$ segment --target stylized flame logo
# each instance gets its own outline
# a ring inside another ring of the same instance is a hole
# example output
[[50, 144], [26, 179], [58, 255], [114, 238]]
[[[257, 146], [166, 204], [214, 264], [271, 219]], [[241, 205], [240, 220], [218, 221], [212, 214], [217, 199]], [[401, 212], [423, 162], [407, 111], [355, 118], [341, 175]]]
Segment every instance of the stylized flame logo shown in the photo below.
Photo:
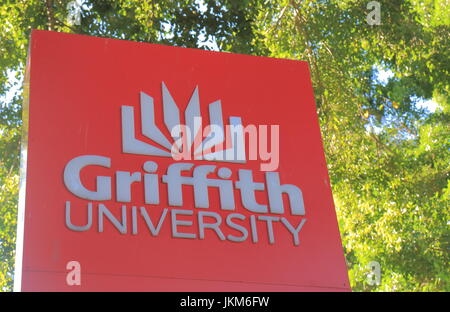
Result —
[[[180, 123], [180, 111], [164, 82], [162, 82], [162, 99], [164, 118], [164, 124], [171, 134], [171, 141], [164, 135], [155, 123], [154, 98], [140, 91], [141, 127], [143, 135], [159, 145], [160, 147], [136, 139], [135, 134], [134, 106], [122, 106], [121, 114], [122, 120], [122, 149], [124, 153], [169, 157], [176, 158], [183, 154], [186, 160], [186, 154], [196, 160], [209, 160], [242, 163], [246, 162], [246, 155], [242, 122], [240, 117], [230, 117], [225, 132], [224, 128], [221, 101], [219, 100], [209, 104], [209, 113], [210, 125], [203, 130], [200, 108], [198, 85], [194, 90], [185, 112], [185, 126]], [[203, 139], [205, 132], [209, 134]]]

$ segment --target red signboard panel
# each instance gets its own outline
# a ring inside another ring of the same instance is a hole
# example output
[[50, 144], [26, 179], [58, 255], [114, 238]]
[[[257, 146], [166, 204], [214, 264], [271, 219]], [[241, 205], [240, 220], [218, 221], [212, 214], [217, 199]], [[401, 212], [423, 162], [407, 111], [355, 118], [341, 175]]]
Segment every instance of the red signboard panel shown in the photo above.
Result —
[[[34, 30], [30, 47], [28, 133], [25, 182], [21, 200], [23, 219], [23, 245], [18, 251], [16, 288], [26, 291], [346, 291], [350, 289], [318, 124], [308, 66], [306, 62], [198, 50]], [[204, 133], [207, 138], [213, 131], [205, 126], [221, 125], [225, 132], [209, 136], [210, 142], [232, 142], [223, 148], [237, 153], [232, 160], [200, 158], [208, 143], [199, 130], [206, 127]], [[193, 158], [174, 159], [167, 144], [177, 147], [177, 138], [191, 139], [188, 153]], [[260, 141], [252, 145], [249, 134], [244, 132], [245, 145], [240, 145], [242, 132], [230, 132], [229, 124], [255, 129]], [[200, 115], [202, 124], [185, 136], [171, 128], [174, 124], [191, 125]], [[263, 152], [265, 133], [269, 152]]]

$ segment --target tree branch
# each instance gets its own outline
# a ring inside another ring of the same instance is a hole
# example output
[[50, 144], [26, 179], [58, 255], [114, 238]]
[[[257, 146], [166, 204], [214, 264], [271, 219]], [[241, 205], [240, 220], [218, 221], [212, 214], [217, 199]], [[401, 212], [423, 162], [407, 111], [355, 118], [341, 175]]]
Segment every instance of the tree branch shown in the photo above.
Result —
[[313, 74], [317, 80], [317, 84], [320, 90], [321, 94], [322, 103], [321, 104], [325, 107], [327, 107], [327, 100], [323, 94], [323, 90], [325, 90], [324, 85], [323, 85], [319, 68], [317, 64], [318, 62], [317, 58], [312, 49], [310, 40], [309, 35], [304, 26], [307, 22], [305, 18], [300, 14], [302, 13], [298, 10], [298, 6], [294, 0], [290, 0], [290, 4], [294, 9], [296, 13], [295, 16], [295, 25], [300, 34], [303, 34], [304, 42], [308, 56], [309, 62], [312, 67]]
[[55, 29], [55, 19], [53, 9], [53, 1], [51, 0], [46, 0], [46, 4], [48, 23], [48, 29], [52, 31], [56, 30]]

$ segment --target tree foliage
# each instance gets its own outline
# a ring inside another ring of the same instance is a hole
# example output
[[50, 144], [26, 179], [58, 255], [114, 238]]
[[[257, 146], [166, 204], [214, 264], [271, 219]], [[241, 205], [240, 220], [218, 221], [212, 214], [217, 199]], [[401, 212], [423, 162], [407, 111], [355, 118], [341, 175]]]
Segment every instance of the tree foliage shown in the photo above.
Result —
[[[81, 0], [81, 25], [68, 25], [68, 1], [36, 0], [2, 0], [0, 4], [0, 156], [0, 289], [11, 290], [12, 279], [17, 203], [21, 115], [21, 81], [31, 29], [43, 29], [171, 45], [304, 60], [309, 62], [333, 191], [352, 287], [361, 291], [450, 291], [449, 257], [450, 251], [449, 215], [450, 131], [449, 75], [450, 17], [447, 0], [429, 0], [381, 1], [381, 25], [370, 25], [366, 21], [368, 0], [275, 0], [206, 0], [202, 1], [178, 0], [141, 1], [137, 0]], [[382, 284], [372, 286], [367, 283], [368, 264], [371, 260], [381, 263]], [[433, 113], [421, 107], [420, 103], [432, 99], [440, 105]], [[392, 73], [386, 81], [380, 78], [380, 73]]]

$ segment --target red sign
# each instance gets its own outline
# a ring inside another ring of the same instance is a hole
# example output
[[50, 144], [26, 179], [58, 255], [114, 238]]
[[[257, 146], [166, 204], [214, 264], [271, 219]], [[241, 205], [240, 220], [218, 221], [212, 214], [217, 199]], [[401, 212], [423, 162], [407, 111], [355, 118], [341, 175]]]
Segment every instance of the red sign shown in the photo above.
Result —
[[32, 36], [27, 80], [29, 111], [25, 105], [24, 126], [28, 128], [28, 145], [23, 154], [24, 182], [20, 201], [18, 246], [16, 288], [27, 291], [346, 291], [350, 289], [326, 166], [307, 62], [206, 51], [34, 30]]

